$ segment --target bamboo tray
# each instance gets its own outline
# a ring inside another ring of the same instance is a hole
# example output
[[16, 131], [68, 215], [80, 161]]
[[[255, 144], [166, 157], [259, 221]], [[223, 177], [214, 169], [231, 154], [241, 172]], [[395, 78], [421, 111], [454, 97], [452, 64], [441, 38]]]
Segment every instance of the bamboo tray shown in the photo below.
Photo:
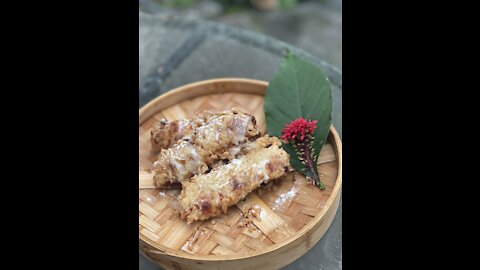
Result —
[[[178, 217], [176, 196], [180, 191], [172, 189], [139, 189], [139, 247], [142, 254], [165, 269], [224, 269], [228, 270], [259, 269], [278, 269], [292, 262], [304, 254], [320, 240], [332, 222], [338, 207], [341, 193], [342, 176], [342, 158], [341, 141], [333, 125], [319, 157], [319, 172], [326, 189], [322, 191], [312, 185], [298, 173], [290, 173], [281, 179], [275, 180], [273, 186], [258, 189], [247, 196], [246, 200], [240, 202], [235, 206], [230, 207], [226, 215], [205, 221], [198, 221], [189, 225]], [[152, 125], [164, 117], [170, 120], [189, 118], [197, 112], [205, 110], [219, 111], [236, 107], [255, 116], [260, 129], [265, 132], [265, 116], [263, 110], [263, 96], [268, 85], [267, 82], [245, 79], [230, 78], [204, 81], [180, 87], [158, 97], [139, 110], [139, 166], [149, 169], [155, 160], [155, 155], [151, 153], [149, 138]], [[240, 226], [245, 222], [245, 214], [255, 208], [260, 218], [254, 218], [252, 224]]]

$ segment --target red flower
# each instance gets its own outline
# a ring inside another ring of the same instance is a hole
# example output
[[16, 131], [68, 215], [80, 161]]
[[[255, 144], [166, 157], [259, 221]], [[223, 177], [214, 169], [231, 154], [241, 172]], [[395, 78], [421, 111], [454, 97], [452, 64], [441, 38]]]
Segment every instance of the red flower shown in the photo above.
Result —
[[306, 134], [312, 134], [313, 136], [313, 133], [316, 128], [316, 123], [317, 125], [318, 120], [310, 121], [312, 120], [306, 120], [302, 118], [297, 118], [297, 119], [293, 121], [286, 125], [284, 129], [282, 130], [282, 134], [281, 138], [288, 141], [293, 140], [296, 138], [302, 140], [304, 139]]

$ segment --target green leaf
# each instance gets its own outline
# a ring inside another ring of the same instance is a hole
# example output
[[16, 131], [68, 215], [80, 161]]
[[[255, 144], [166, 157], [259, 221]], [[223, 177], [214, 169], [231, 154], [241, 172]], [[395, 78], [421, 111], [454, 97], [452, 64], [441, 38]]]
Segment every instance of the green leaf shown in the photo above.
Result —
[[[329, 133], [332, 119], [332, 104], [331, 85], [321, 69], [291, 53], [287, 52], [285, 58], [270, 82], [265, 95], [265, 100], [264, 109], [266, 116], [267, 132], [272, 135], [279, 137], [286, 124], [302, 116], [305, 120], [318, 120], [317, 127], [314, 133], [314, 152], [317, 157]], [[283, 144], [283, 148], [291, 155], [291, 166], [306, 175], [310, 176], [309, 172], [304, 170], [304, 166], [298, 159], [294, 149], [290, 144]]]

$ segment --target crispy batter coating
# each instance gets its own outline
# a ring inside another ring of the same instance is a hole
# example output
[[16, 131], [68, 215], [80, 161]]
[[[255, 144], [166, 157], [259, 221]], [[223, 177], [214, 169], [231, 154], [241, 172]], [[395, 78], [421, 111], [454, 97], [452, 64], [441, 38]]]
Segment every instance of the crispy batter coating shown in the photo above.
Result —
[[197, 121], [185, 120], [178, 120], [170, 122], [166, 119], [162, 119], [159, 123], [152, 128], [151, 135], [151, 140], [152, 150], [157, 151], [171, 147], [181, 139], [186, 136], [190, 136], [195, 128], [203, 123], [202, 119], [198, 119]]
[[196, 175], [205, 173], [209, 168], [209, 166], [223, 159], [232, 159], [238, 154], [243, 144], [247, 141], [258, 137], [259, 132], [256, 127], [256, 122], [254, 117], [248, 114], [242, 113], [236, 109], [216, 113], [206, 112], [200, 115], [205, 119], [205, 123], [194, 129], [191, 135], [184, 137], [170, 148], [161, 150], [158, 160], [154, 163], [155, 171], [154, 181], [156, 186], [160, 187], [168, 183], [182, 182]]
[[185, 137], [188, 137], [192, 135], [195, 129], [201, 126], [207, 122], [209, 118], [216, 114], [208, 110], [200, 113], [198, 113], [194, 118], [190, 119], [177, 120], [169, 122], [166, 118], [162, 119], [152, 128], [151, 133], [151, 142], [152, 150], [158, 151], [169, 148]]
[[226, 164], [218, 166], [206, 174], [193, 176], [190, 181], [182, 182], [182, 191], [180, 197], [181, 218], [186, 219], [188, 223], [198, 220], [203, 220], [226, 213], [228, 207], [234, 205], [263, 183], [279, 178], [288, 170], [289, 164], [289, 155], [280, 147], [280, 141], [276, 138], [267, 136], [260, 138], [255, 142], [248, 143], [243, 149], [244, 154]]

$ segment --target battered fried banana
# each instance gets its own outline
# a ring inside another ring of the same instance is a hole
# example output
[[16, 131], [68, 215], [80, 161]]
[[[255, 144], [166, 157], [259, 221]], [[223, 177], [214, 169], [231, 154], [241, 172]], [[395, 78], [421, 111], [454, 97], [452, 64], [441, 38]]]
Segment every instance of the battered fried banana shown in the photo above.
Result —
[[243, 113], [235, 109], [217, 113], [205, 112], [201, 115], [205, 118], [205, 123], [195, 128], [190, 136], [185, 136], [170, 148], [161, 150], [158, 160], [154, 163], [155, 171], [154, 181], [156, 186], [160, 187], [168, 183], [182, 182], [190, 178], [195, 175], [204, 174], [209, 168], [209, 166], [223, 159], [231, 159], [235, 157], [241, 149], [241, 145], [247, 141], [258, 137], [259, 133], [256, 127], [256, 122], [253, 116]]
[[182, 191], [179, 197], [180, 201], [181, 217], [191, 223], [197, 220], [203, 220], [220, 215], [227, 212], [228, 207], [234, 205], [263, 183], [267, 183], [284, 175], [289, 166], [289, 154], [279, 147], [281, 143], [276, 137], [266, 137], [259, 138], [256, 142], [248, 143], [242, 150], [245, 154], [236, 159], [231, 160], [228, 164], [221, 165], [213, 169], [207, 174], [193, 176], [190, 181], [182, 182]]
[[207, 122], [209, 118], [217, 114], [210, 111], [206, 111], [196, 114], [195, 118], [189, 119], [176, 120], [169, 122], [166, 118], [162, 119], [152, 128], [150, 141], [151, 141], [152, 150], [158, 151], [169, 148], [185, 137], [188, 137], [192, 135], [195, 129], [201, 126]]

